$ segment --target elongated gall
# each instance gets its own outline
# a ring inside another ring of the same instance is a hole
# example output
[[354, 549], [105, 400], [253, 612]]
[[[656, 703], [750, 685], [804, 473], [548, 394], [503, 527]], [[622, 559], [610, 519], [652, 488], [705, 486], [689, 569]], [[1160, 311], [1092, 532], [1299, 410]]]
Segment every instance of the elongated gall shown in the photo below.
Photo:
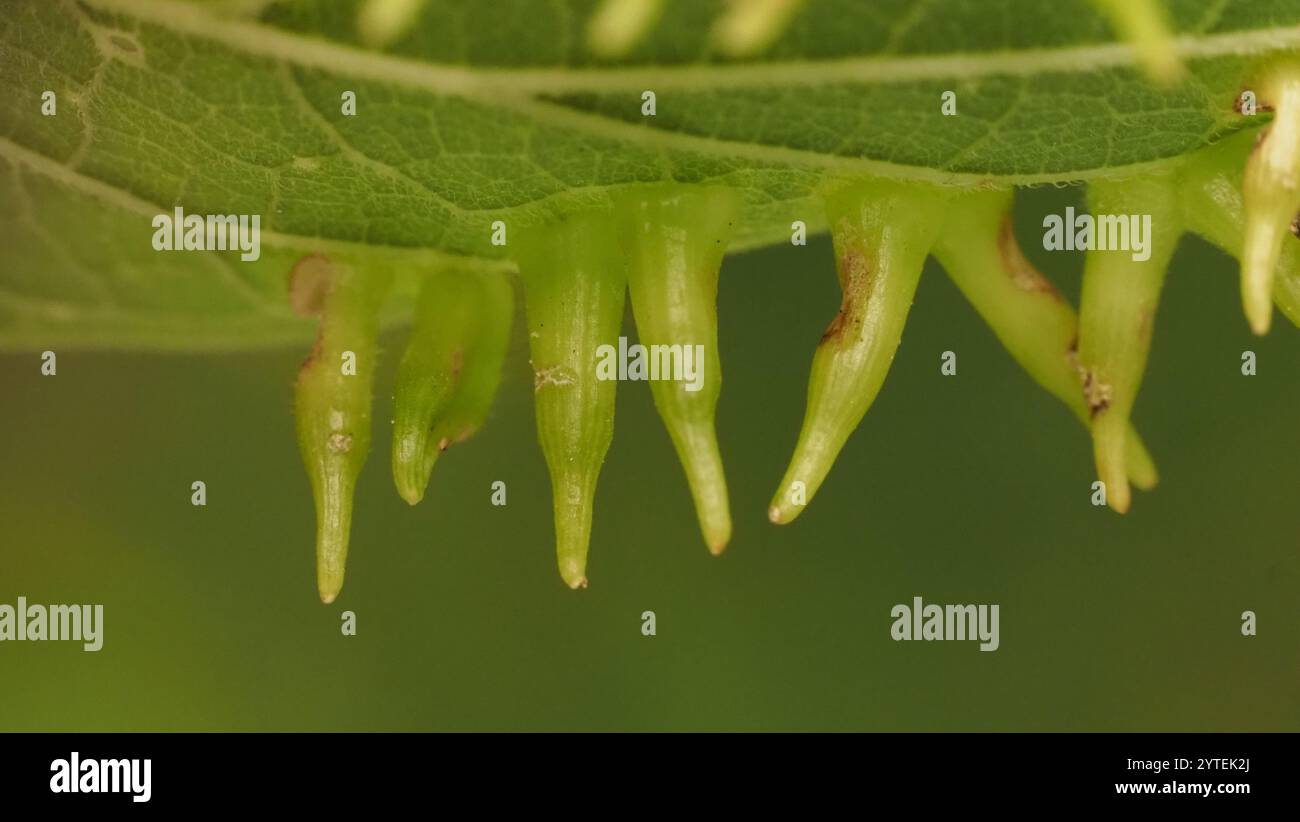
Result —
[[[1177, 180], [1181, 217], [1186, 227], [1241, 262], [1245, 246], [1245, 207], [1241, 188], [1244, 164], [1258, 137], [1253, 132], [1240, 132], [1193, 154], [1180, 167]], [[1283, 239], [1273, 273], [1272, 301], [1293, 324], [1300, 325], [1300, 238], [1290, 236]]]
[[349, 545], [354, 488], [368, 453], [370, 441], [371, 391], [376, 360], [378, 311], [386, 295], [391, 277], [385, 272], [364, 272], [332, 263], [319, 255], [301, 259], [291, 275], [291, 294], [319, 293], [319, 299], [301, 299], [302, 304], [319, 304], [321, 321], [315, 346], [300, 371], [293, 391], [299, 448], [312, 486], [317, 518], [316, 552], [318, 591], [323, 603], [332, 603], [342, 588]]
[[[1078, 324], [1076, 312], [1052, 284], [1025, 258], [1015, 237], [1011, 209], [1013, 193], [1009, 190], [970, 193], [956, 199], [948, 206], [948, 216], [933, 251], [955, 284], [1021, 367], [1041, 386], [1067, 406], [1086, 427], [1090, 423], [1077, 356]], [[1143, 490], [1152, 488], [1159, 481], [1154, 462], [1131, 424], [1127, 433], [1127, 471], [1130, 481]]]
[[523, 283], [534, 383], [535, 407], [539, 439], [552, 481], [557, 560], [562, 579], [573, 589], [587, 586], [586, 566], [597, 480], [613, 434], [616, 381], [598, 379], [596, 365], [602, 346], [617, 347], [625, 293], [625, 262], [617, 240], [617, 222], [611, 214], [585, 214], [516, 232], [515, 253]]
[[703, 537], [711, 553], [720, 553], [729, 542], [732, 526], [725, 478], [713, 420], [721, 388], [721, 367], [718, 349], [716, 297], [720, 267], [739, 211], [739, 199], [730, 189], [654, 186], [630, 190], [622, 204], [628, 245], [628, 283], [639, 340], [659, 374], [649, 382], [655, 404], [676, 449], [691, 488]]
[[1284, 61], [1264, 71], [1256, 88], [1260, 104], [1273, 109], [1273, 121], [1262, 134], [1247, 163], [1242, 185], [1245, 209], [1246, 229], [1241, 261], [1243, 304], [1252, 330], [1258, 334], [1266, 333], [1271, 321], [1274, 273], [1283, 242], [1288, 238], [1300, 206], [1300, 62]]
[[813, 359], [804, 422], [789, 466], [770, 504], [769, 519], [776, 523], [790, 523], [817, 492], [849, 435], [855, 430], [879, 391], [897, 349], [924, 262], [940, 226], [947, 193], [925, 186], [878, 181], [839, 191], [827, 199], [827, 215], [831, 229], [842, 296], [841, 308], [823, 335]]
[[496, 394], [508, 345], [514, 299], [511, 285], [502, 273], [449, 270], [432, 273], [426, 278], [417, 305], [412, 333], [400, 364], [396, 383], [392, 455], [393, 477], [400, 496], [413, 506], [422, 498], [435, 462], [445, 449], [470, 437], [483, 424]]
[[1121, 514], [1130, 509], [1131, 495], [1127, 474], [1130, 416], [1146, 365], [1158, 302], [1167, 266], [1183, 230], [1177, 206], [1173, 181], [1164, 173], [1123, 181], [1096, 181], [1090, 187], [1088, 201], [1095, 224], [1095, 248], [1086, 255], [1082, 290], [1078, 355], [1084, 401], [1089, 413], [1098, 477], [1105, 484], [1107, 505]]

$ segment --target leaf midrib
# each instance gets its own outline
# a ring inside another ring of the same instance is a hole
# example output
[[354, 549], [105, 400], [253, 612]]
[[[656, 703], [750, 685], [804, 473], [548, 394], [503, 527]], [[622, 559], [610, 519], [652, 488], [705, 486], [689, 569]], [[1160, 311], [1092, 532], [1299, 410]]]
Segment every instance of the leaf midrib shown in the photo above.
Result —
[[[312, 68], [328, 70], [492, 104], [500, 96], [554, 96], [634, 90], [701, 91], [817, 86], [838, 83], [886, 83], [999, 76], [1030, 76], [1045, 73], [1081, 73], [1139, 65], [1132, 47], [1119, 42], [1046, 49], [1024, 49], [938, 55], [879, 56], [848, 58], [674, 65], [507, 69], [466, 67], [382, 54], [257, 23], [221, 17], [201, 7], [174, 0], [82, 0], [92, 7], [125, 13], [191, 35], [218, 42], [242, 52]], [[1174, 51], [1188, 61], [1300, 48], [1300, 26], [1240, 30], [1209, 35], [1184, 34], [1174, 38]]]
[[[1126, 44], [1112, 43], [1072, 47], [933, 56], [876, 57], [810, 61], [582, 69], [473, 69], [377, 53], [252, 22], [224, 18], [204, 8], [174, 0], [82, 0], [92, 7], [126, 14], [263, 59], [469, 100], [485, 106], [508, 110], [545, 123], [641, 146], [861, 175], [962, 187], [1030, 185], [1141, 175], [1169, 164], [1173, 158], [1062, 173], [995, 175], [951, 171], [668, 131], [578, 110], [537, 97], [582, 93], [653, 89], [657, 92], [757, 88], [803, 87], [849, 82], [862, 84], [992, 76], [1029, 76], [1046, 72], [1082, 73], [1137, 64], [1134, 53]], [[1174, 41], [1178, 53], [1190, 60], [1300, 48], [1299, 27], [1254, 29], [1211, 35], [1182, 35]]]

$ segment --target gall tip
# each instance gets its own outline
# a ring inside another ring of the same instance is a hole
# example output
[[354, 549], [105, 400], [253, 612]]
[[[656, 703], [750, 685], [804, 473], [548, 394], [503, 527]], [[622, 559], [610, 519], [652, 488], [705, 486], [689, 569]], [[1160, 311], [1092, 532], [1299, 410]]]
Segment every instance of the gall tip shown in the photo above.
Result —
[[786, 506], [779, 503], [774, 503], [769, 507], [768, 516], [770, 522], [781, 525], [788, 524], [796, 518], [801, 510], [801, 506]]
[[1131, 490], [1127, 474], [1126, 445], [1127, 425], [1114, 416], [1114, 409], [1109, 409], [1098, 416], [1093, 425], [1094, 453], [1098, 477], [1105, 486], [1105, 504], [1117, 513], [1127, 513], [1131, 504]]
[[1269, 331], [1273, 311], [1274, 271], [1281, 251], [1282, 233], [1277, 226], [1267, 222], [1268, 217], [1253, 214], [1246, 233], [1246, 249], [1242, 259], [1240, 285], [1243, 308], [1249, 327], [1254, 334], [1263, 336]]
[[[316, 551], [316, 572], [318, 593], [323, 604], [330, 604], [338, 597], [344, 583], [350, 521], [350, 510], [342, 515], [341, 521], [319, 525]], [[350, 495], [346, 501], [350, 505]]]
[[397, 490], [399, 495], [409, 506], [414, 506], [421, 502], [424, 495], [424, 489], [418, 485], [414, 485], [405, 483], [398, 483]]
[[1153, 459], [1131, 423], [1129, 424], [1127, 433], [1125, 449], [1126, 463], [1126, 469], [1129, 481], [1133, 486], [1143, 491], [1150, 491], [1158, 485], [1159, 475]]
[[586, 589], [588, 585], [588, 580], [585, 574], [584, 563], [572, 559], [560, 561], [560, 574], [565, 584], [572, 590]]
[[1252, 333], [1258, 336], [1264, 336], [1270, 331], [1272, 312], [1271, 277], [1267, 285], [1251, 289], [1247, 283], [1243, 281], [1243, 303], [1247, 320]]
[[732, 523], [729, 510], [725, 501], [725, 489], [723, 490], [724, 500], [720, 505], [710, 504], [710, 500], [697, 500], [697, 505], [702, 536], [710, 553], [714, 555], [721, 554], [729, 544], [732, 534]]

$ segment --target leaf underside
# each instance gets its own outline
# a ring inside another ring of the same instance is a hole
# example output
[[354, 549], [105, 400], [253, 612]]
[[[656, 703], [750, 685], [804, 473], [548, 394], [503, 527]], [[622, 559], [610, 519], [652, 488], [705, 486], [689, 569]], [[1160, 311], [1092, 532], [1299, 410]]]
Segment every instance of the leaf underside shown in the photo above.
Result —
[[[386, 321], [400, 321], [424, 272], [444, 266], [509, 267], [489, 238], [493, 220], [526, 227], [581, 209], [609, 207], [614, 187], [671, 180], [729, 186], [744, 202], [732, 249], [786, 241], [792, 219], [823, 230], [822, 192], [870, 176], [962, 187], [1020, 185], [1130, 176], [1170, 161], [1241, 126], [1232, 106], [1252, 65], [1268, 54], [1300, 46], [1300, 0], [1181, 0], [1170, 4], [1170, 18], [1189, 77], [1172, 90], [1153, 87], [1106, 23], [1084, 0], [889, 0], [809, 0], [774, 44], [751, 59], [729, 60], [713, 52], [708, 33], [722, 3], [677, 0], [620, 59], [592, 55], [584, 38], [595, 0], [516, 0], [488, 3], [430, 0], [382, 52], [361, 45], [357, 0], [186, 3], [175, 0], [16, 0], [0, 19], [0, 65], [8, 92], [0, 103], [0, 349], [28, 349], [55, 345], [195, 350], [301, 343], [313, 324], [291, 314], [285, 292], [285, 274], [303, 254], [316, 253], [393, 272], [399, 284]], [[189, 213], [262, 214], [262, 259], [243, 263], [234, 252], [161, 253], [152, 250], [150, 218], [179, 205]], [[942, 117], [938, 99], [947, 89], [957, 92], [959, 117]], [[58, 116], [39, 116], [44, 90], [57, 93]], [[341, 116], [340, 94], [355, 91], [358, 116]], [[657, 93], [657, 115], [641, 116], [641, 94]]]

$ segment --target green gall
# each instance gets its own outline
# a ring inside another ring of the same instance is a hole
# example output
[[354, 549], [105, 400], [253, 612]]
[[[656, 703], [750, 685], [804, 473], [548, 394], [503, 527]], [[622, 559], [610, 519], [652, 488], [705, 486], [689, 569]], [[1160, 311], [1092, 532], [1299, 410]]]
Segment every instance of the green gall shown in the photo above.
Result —
[[320, 325], [315, 346], [300, 371], [293, 391], [299, 448], [310, 480], [317, 514], [316, 552], [318, 592], [323, 603], [333, 602], [342, 588], [349, 545], [354, 488], [368, 453], [370, 441], [371, 391], [377, 353], [378, 313], [391, 281], [389, 274], [358, 271], [315, 255], [300, 260], [291, 275], [290, 291], [309, 312], [319, 309]]
[[587, 586], [586, 566], [597, 480], [613, 434], [616, 382], [598, 379], [595, 366], [599, 347], [617, 344], [625, 297], [625, 260], [617, 240], [617, 224], [612, 215], [587, 213], [549, 224], [520, 230], [514, 242], [523, 285], [534, 383], [535, 410], [539, 439], [552, 481], [557, 560], [562, 579], [573, 589]]
[[813, 360], [804, 421], [790, 465], [769, 506], [769, 519], [776, 523], [790, 523], [817, 492], [849, 435], [853, 432], [878, 394], [898, 346], [923, 264], [938, 231], [948, 193], [936, 188], [879, 181], [847, 188], [827, 198], [827, 207], [842, 294], [842, 306], [822, 337]]
[[720, 553], [729, 541], [732, 527], [726, 482], [716, 435], [714, 418], [721, 387], [721, 368], [717, 339], [717, 289], [720, 267], [739, 212], [739, 198], [729, 189], [658, 186], [633, 189], [621, 202], [628, 245], [628, 283], [639, 340], [655, 356], [661, 355], [675, 365], [693, 356], [696, 380], [654, 379], [650, 383], [653, 398], [688, 478], [704, 540], [712, 554]]
[[400, 496], [412, 506], [422, 500], [432, 469], [440, 454], [453, 444], [466, 440], [483, 424], [494, 400], [507, 350], [515, 300], [510, 282], [499, 272], [444, 270], [427, 275], [417, 304], [411, 335], [400, 364], [396, 383], [392, 459], [394, 481]]

